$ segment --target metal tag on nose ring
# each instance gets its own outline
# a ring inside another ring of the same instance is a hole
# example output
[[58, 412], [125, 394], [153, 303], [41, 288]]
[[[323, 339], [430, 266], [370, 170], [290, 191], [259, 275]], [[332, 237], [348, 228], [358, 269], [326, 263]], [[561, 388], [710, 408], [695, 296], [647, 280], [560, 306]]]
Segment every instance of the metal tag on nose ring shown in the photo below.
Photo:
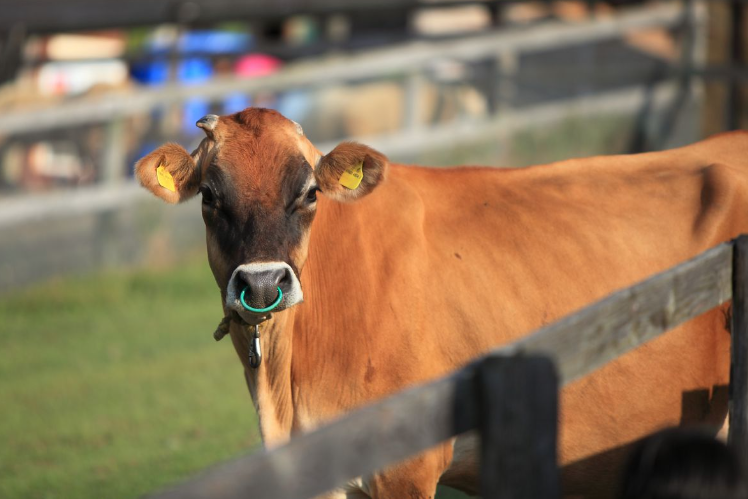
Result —
[[255, 369], [259, 367], [261, 363], [262, 359], [262, 355], [261, 351], [260, 340], [259, 325], [254, 325], [254, 334], [250, 344], [249, 345], [249, 366]]

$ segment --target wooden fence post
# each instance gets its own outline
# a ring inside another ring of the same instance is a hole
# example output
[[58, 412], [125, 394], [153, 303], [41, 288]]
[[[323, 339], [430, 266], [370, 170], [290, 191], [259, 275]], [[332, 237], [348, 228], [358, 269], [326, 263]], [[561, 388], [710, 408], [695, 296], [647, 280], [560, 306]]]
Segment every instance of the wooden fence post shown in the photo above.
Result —
[[730, 371], [729, 430], [728, 442], [739, 454], [745, 468], [748, 463], [748, 325], [748, 236], [742, 235], [735, 242], [733, 252], [733, 281], [731, 367]]
[[425, 80], [422, 67], [417, 67], [407, 74], [404, 81], [405, 87], [405, 95], [404, 120], [402, 128], [409, 131], [414, 131], [424, 126], [422, 113], [423, 109], [421, 96], [424, 91], [424, 84]]
[[729, 63], [730, 75], [728, 78], [728, 97], [726, 105], [726, 130], [733, 130], [740, 129], [744, 112], [744, 108], [742, 88], [742, 82], [735, 73], [743, 69], [744, 59], [743, 40], [742, 29], [744, 25], [744, 15], [746, 7], [742, 1], [738, 0], [733, 0], [730, 4], [730, 15], [731, 23], [729, 53]]
[[558, 381], [553, 363], [547, 357], [535, 356], [497, 356], [488, 357], [479, 367], [476, 378], [477, 386], [478, 426], [481, 436], [481, 494], [484, 499], [554, 499], [560, 497], [559, 473], [557, 465], [557, 427]]

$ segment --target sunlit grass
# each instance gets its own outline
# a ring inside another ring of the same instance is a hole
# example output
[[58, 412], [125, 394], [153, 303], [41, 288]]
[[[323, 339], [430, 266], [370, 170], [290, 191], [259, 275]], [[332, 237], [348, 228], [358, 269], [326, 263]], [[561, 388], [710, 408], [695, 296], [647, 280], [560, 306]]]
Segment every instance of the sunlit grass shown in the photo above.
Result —
[[[0, 296], [0, 498], [134, 498], [190, 476], [203, 469], [257, 447], [259, 442], [256, 419], [237, 357], [228, 339], [216, 345], [211, 334], [220, 319], [219, 293], [203, 258], [162, 270], [106, 272], [85, 277], [61, 279], [11, 296]], [[439, 498], [462, 497], [446, 489], [440, 490]]]
[[137, 497], [258, 445], [257, 423], [237, 357], [229, 341], [216, 344], [210, 335], [220, 319], [219, 295], [204, 258], [181, 266], [157, 271], [113, 272], [57, 281], [0, 299], [0, 498], [114, 498]]

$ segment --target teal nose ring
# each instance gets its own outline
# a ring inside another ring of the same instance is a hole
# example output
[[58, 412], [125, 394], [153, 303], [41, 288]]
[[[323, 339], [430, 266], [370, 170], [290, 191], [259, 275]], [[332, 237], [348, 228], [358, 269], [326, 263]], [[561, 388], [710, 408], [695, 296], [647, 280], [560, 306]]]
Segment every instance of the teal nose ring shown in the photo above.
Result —
[[243, 307], [247, 310], [254, 313], [262, 313], [269, 312], [276, 308], [281, 302], [283, 297], [283, 293], [280, 287], [277, 287], [278, 295], [274, 302], [270, 305], [266, 307], [262, 308], [254, 308], [247, 304], [245, 300], [245, 292], [248, 290], [249, 286], [245, 286], [240, 295], [240, 300]]

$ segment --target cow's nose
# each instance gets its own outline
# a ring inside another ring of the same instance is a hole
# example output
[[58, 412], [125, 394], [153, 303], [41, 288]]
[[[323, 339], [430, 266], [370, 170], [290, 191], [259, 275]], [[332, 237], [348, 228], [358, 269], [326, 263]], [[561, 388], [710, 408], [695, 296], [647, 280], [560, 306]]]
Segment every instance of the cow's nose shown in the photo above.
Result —
[[283, 262], [263, 262], [241, 265], [235, 269], [230, 280], [227, 292], [227, 306], [239, 312], [264, 313], [287, 308], [301, 301], [301, 292], [299, 282], [290, 266]]
[[244, 301], [248, 305], [255, 309], [264, 309], [270, 307], [282, 297], [283, 290], [288, 291], [288, 285], [290, 281], [289, 269], [283, 267], [264, 270], [242, 270], [238, 273], [236, 281], [236, 291]]

